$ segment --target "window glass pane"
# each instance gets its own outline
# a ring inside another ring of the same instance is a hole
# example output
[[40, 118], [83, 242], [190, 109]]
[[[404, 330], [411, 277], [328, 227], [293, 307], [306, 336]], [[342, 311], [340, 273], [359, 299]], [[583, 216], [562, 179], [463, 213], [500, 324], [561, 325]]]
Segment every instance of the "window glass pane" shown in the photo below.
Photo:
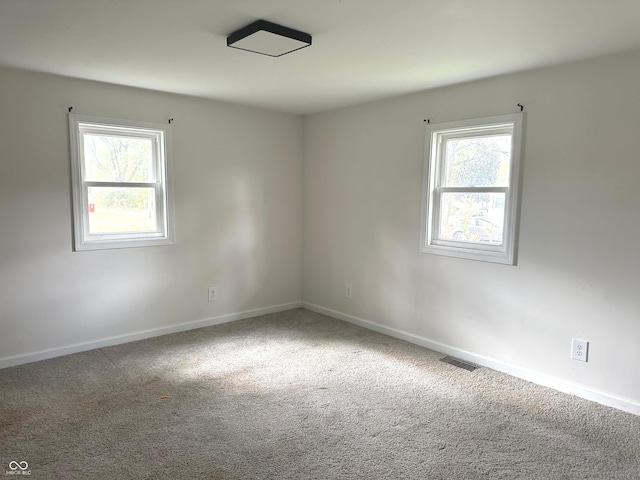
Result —
[[441, 212], [438, 238], [442, 240], [451, 240], [498, 245], [503, 244], [503, 237], [505, 194], [501, 193], [442, 193], [440, 206]]
[[90, 234], [133, 232], [153, 232], [158, 231], [155, 204], [155, 190], [151, 188], [88, 187], [89, 230]]
[[155, 182], [155, 172], [153, 158], [152, 139], [146, 138], [107, 135], [101, 134], [85, 133], [83, 137], [84, 143], [84, 172], [86, 181], [133, 182]]
[[444, 186], [455, 187], [474, 187], [509, 186], [509, 169], [511, 153], [511, 135], [486, 136], [455, 138], [447, 140], [445, 144], [444, 169]]

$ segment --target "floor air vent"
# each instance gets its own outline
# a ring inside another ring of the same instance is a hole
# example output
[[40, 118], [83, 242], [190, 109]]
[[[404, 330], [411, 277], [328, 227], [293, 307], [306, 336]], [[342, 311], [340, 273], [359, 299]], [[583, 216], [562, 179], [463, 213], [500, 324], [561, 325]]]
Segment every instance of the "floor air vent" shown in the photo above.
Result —
[[447, 356], [439, 360], [441, 361], [452, 365], [466, 370], [469, 371], [473, 371], [479, 367], [476, 366], [459, 359], [454, 358], [454, 357]]

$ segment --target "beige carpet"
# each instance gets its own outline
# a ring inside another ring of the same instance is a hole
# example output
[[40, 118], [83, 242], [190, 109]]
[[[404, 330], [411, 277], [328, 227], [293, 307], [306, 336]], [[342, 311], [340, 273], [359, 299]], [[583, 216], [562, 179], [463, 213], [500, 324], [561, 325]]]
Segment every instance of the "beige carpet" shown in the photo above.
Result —
[[27, 462], [33, 479], [572, 479], [640, 479], [640, 418], [522, 381], [485, 368], [471, 372], [440, 362], [441, 354], [301, 309], [0, 370], [0, 476], [9, 471], [9, 462]]

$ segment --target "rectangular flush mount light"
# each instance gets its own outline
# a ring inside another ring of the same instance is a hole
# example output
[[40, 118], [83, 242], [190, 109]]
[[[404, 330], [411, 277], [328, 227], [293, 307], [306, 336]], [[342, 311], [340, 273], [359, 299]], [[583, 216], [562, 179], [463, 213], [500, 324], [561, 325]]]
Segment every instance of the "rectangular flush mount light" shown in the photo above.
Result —
[[274, 57], [278, 57], [309, 46], [312, 42], [312, 38], [309, 34], [263, 20], [258, 20], [230, 34], [227, 38], [227, 45], [230, 47], [253, 52]]

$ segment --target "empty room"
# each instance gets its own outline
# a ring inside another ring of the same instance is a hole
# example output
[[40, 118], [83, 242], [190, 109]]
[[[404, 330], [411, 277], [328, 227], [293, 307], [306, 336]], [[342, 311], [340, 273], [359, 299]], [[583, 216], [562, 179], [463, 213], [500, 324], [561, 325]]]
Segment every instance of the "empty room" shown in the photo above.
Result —
[[45, 479], [640, 479], [640, 334], [640, 2], [633, 0], [325, 0], [130, 0], [0, 0], [0, 476]]

